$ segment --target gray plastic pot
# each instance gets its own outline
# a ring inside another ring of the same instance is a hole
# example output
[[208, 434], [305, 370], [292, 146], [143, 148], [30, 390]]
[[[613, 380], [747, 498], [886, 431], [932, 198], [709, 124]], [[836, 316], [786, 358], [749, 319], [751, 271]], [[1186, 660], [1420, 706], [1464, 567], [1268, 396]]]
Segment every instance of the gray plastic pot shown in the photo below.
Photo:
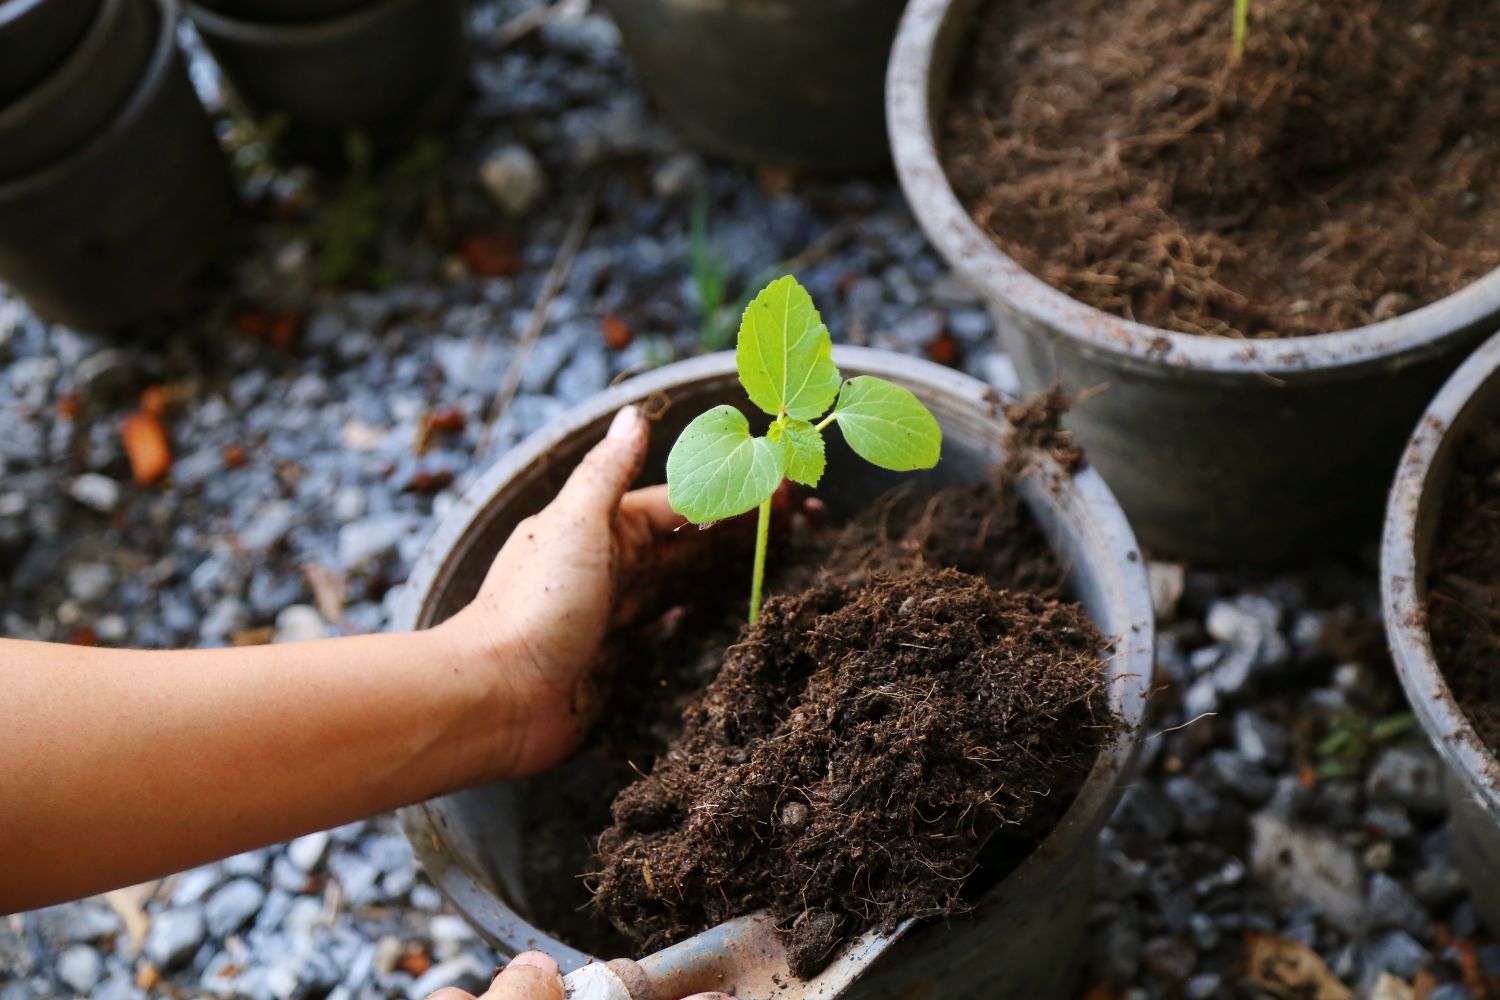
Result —
[[362, 131], [381, 152], [398, 150], [423, 133], [442, 124], [457, 108], [466, 86], [468, 62], [465, 40], [466, 0], [375, 0], [347, 13], [317, 21], [281, 24], [232, 18], [200, 4], [188, 3], [188, 13], [240, 102], [255, 118], [284, 118], [280, 142], [290, 153], [316, 160], [339, 161], [349, 132]]
[[1375, 539], [1386, 486], [1411, 425], [1446, 376], [1485, 336], [1500, 327], [1500, 272], [1492, 273], [1452, 296], [1389, 321], [1338, 333], [1267, 341], [1240, 341], [1181, 334], [1130, 322], [1081, 304], [1025, 271], [977, 226], [948, 183], [936, 143], [952, 76], [982, 0], [911, 0], [894, 47], [887, 82], [887, 104], [895, 164], [911, 207], [937, 250], [985, 297], [1026, 391], [1036, 391], [1060, 380], [1071, 390], [1103, 388], [1073, 411], [1067, 421], [1116, 494], [1145, 546], [1175, 555], [1215, 562], [1285, 562]]
[[0, 181], [12, 179], [42, 168], [77, 149], [105, 129], [143, 77], [156, 41], [156, 23], [150, 0], [103, 0], [80, 42], [52, 72], [11, 103], [0, 107]]
[[184, 281], [211, 257], [227, 231], [232, 202], [227, 166], [176, 45], [176, 0], [148, 0], [155, 45], [148, 67], [116, 117], [81, 149], [35, 173], [0, 184], [0, 279], [42, 316], [81, 328], [109, 329], [159, 309], [176, 295]]
[[[1153, 623], [1144, 565], [1124, 517], [1101, 479], [1091, 471], [1071, 478], [1044, 456], [1032, 454], [1037, 469], [1018, 486], [1069, 574], [1072, 591], [1117, 648], [1109, 662], [1111, 702], [1127, 725], [1105, 750], [1061, 824], [1030, 858], [986, 895], [973, 918], [917, 928], [881, 959], [850, 996], [1034, 997], [1062, 995], [1076, 968], [1073, 957], [1085, 928], [1096, 837], [1133, 772], [1152, 667]], [[672, 404], [655, 430], [643, 481], [661, 481], [667, 449], [684, 425], [707, 407], [726, 402], [744, 405], [732, 354], [723, 353], [678, 363], [618, 385], [569, 411], [511, 451], [472, 487], [438, 529], [417, 561], [395, 624], [401, 628], [426, 628], [451, 616], [472, 598], [495, 553], [520, 520], [544, 507], [588, 448], [602, 437], [614, 412], [622, 405], [665, 396]], [[400, 818], [417, 857], [432, 880], [492, 945], [506, 956], [531, 947], [549, 951], [568, 972], [590, 961], [586, 942], [558, 941], [526, 921], [526, 898], [549, 889], [527, 881], [527, 849], [519, 826], [529, 783], [513, 782], [480, 787], [404, 809]], [[912, 477], [883, 472], [856, 459], [839, 440], [829, 442], [829, 472], [818, 492], [836, 513], [855, 511], [890, 486], [917, 478], [924, 487], [982, 479], [1011, 453], [1010, 428], [994, 414], [991, 390], [979, 381], [925, 361], [868, 349], [837, 347], [833, 357], [844, 375], [874, 374], [908, 386], [933, 410], [944, 430], [943, 457], [936, 469]], [[544, 796], [548, 778], [543, 774], [533, 787]]]
[[1435, 658], [1426, 622], [1428, 566], [1456, 454], [1469, 429], [1500, 420], [1500, 335], [1490, 339], [1452, 375], [1421, 417], [1400, 461], [1388, 503], [1381, 552], [1381, 584], [1384, 625], [1400, 680], [1417, 718], [1447, 766], [1446, 788], [1456, 851], [1476, 909], [1493, 933], [1500, 933], [1500, 762], [1483, 742], [1455, 699]]
[[687, 141], [710, 152], [749, 162], [820, 169], [849, 169], [882, 164], [889, 156], [882, 107], [882, 86], [887, 58], [904, 0], [605, 0], [646, 91]]
[[100, 0], [0, 0], [0, 107], [7, 105], [55, 70], [78, 44], [93, 21], [100, 5]]

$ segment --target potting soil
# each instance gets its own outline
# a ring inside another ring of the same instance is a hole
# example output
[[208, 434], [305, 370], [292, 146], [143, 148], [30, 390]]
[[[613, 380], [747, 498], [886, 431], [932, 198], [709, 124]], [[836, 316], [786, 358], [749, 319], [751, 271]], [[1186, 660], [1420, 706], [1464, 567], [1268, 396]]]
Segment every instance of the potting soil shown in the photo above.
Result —
[[598, 893], [587, 910], [566, 911], [557, 899], [542, 925], [576, 942], [632, 955], [654, 950], [739, 914], [769, 906], [786, 936], [796, 973], [810, 975], [852, 934], [906, 918], [956, 912], [1027, 857], [1059, 820], [1115, 725], [1103, 688], [1106, 642], [1076, 604], [1058, 598], [1061, 571], [1008, 481], [919, 495], [909, 489], [883, 499], [843, 528], [816, 530], [773, 553], [773, 592], [756, 627], [739, 631], [746, 574], [716, 572], [668, 634], [626, 645], [608, 718], [553, 797], [557, 802], [609, 801], [601, 784], [634, 782], [613, 803], [613, 822], [580, 828], [579, 813], [546, 806], [546, 834], [553, 843], [585, 844], [603, 828], [598, 858], [549, 856], [553, 871], [532, 874], [564, 885], [570, 876]]
[[1500, 755], [1500, 427], [1484, 427], [1460, 444], [1441, 511], [1439, 529], [1430, 555], [1427, 612], [1434, 654], [1454, 694], [1487, 746]]
[[1244, 59], [1231, 60], [1232, 6], [1227, 0], [1004, 0], [983, 7], [955, 82], [941, 136], [946, 169], [958, 196], [1000, 247], [1036, 276], [1080, 301], [1125, 318], [1185, 333], [1256, 338], [1326, 333], [1388, 319], [1453, 293], [1500, 265], [1500, 97], [1494, 66], [1500, 47], [1500, 19], [1485, 0], [1254, 0]]

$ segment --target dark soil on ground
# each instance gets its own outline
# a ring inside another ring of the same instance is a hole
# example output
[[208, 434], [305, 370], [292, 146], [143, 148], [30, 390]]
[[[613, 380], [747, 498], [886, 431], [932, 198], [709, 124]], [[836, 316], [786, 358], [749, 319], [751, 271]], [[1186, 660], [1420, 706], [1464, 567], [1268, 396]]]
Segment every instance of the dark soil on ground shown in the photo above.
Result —
[[1040, 279], [1101, 310], [1170, 330], [1206, 335], [1277, 337], [1338, 331], [1397, 315], [1453, 293], [1500, 264], [1500, 20], [1488, 0], [1254, 0], [1245, 59], [1230, 60], [1231, 0], [1004, 0], [985, 7], [959, 71], [941, 138], [947, 169], [958, 196], [1003, 249]]
[[1428, 622], [1435, 655], [1455, 695], [1487, 745], [1500, 754], [1500, 428], [1486, 428], [1461, 444], [1441, 513], [1439, 530], [1430, 558], [1428, 584]]
[[[644, 831], [614, 829], [606, 837], [606, 860], [595, 855], [596, 837], [613, 823], [609, 803], [625, 787], [651, 773], [644, 786], [661, 787], [665, 774], [681, 772], [680, 753], [709, 753], [708, 706], [736, 696], [763, 704], [762, 724], [788, 726], [801, 705], [804, 718], [843, 684], [860, 693], [848, 701], [849, 718], [823, 718], [836, 781], [823, 766], [815, 783], [804, 760], [773, 764], [749, 729], [737, 731], [744, 744], [718, 747], [717, 766], [742, 796], [753, 773], [764, 795], [783, 780], [772, 800], [775, 826], [798, 823], [794, 801], [807, 808], [803, 851], [825, 854], [828, 866], [846, 865], [861, 850], [878, 862], [858, 876], [857, 891], [869, 898], [815, 899], [855, 887], [856, 868], [823, 870], [813, 882], [802, 933], [821, 927], [829, 946], [870, 924], [963, 907], [962, 880], [977, 869], [969, 889], [991, 885], [1028, 855], [1070, 803], [1110, 725], [1100, 686], [1103, 640], [1074, 605], [1057, 600], [1063, 577], [1041, 534], [1007, 481], [922, 494], [908, 488], [881, 499], [846, 526], [803, 528], [794, 541], [771, 551], [767, 608], [756, 631], [742, 635], [749, 566], [721, 564], [681, 589], [693, 600], [635, 633], [616, 637], [616, 685], [604, 719], [584, 748], [529, 799], [525, 834], [532, 920], [561, 939], [601, 954], [639, 954], [712, 925], [729, 915], [773, 904], [788, 928], [804, 910], [788, 908], [790, 872], [774, 883], [753, 874], [779, 868], [787, 844], [770, 837], [765, 815], [724, 812], [716, 822], [744, 848], [761, 848], [757, 860], [738, 858], [730, 881], [698, 893], [687, 880], [708, 886], [729, 839], [692, 874], [664, 859], [652, 867], [657, 888], [677, 887], [683, 907], [621, 895], [626, 871], [644, 888], [644, 867], [624, 861]], [[673, 805], [647, 821], [653, 846], [703, 831], [676, 823], [696, 790], [669, 778]], [[810, 668], [845, 633], [852, 653], [880, 643], [938, 646], [928, 651], [893, 645], [899, 656], [833, 657], [822, 671]], [[1022, 700], [1045, 699], [1067, 720], [1057, 747], [1045, 742], [1051, 721], [1018, 714]], [[864, 815], [872, 825], [843, 843], [844, 861], [813, 832]], [[847, 629], [873, 629], [877, 610], [931, 586], [880, 634], [856, 638]], [[931, 860], [937, 867], [904, 872], [877, 865], [884, 850]], [[885, 771], [891, 806], [870, 809], [871, 781]], [[947, 830], [953, 838], [914, 854], [906, 840]], [[825, 611], [814, 640], [787, 631]], [[915, 755], [909, 742], [918, 726], [926, 726], [934, 743]], [[1056, 676], [1038, 691], [1037, 680], [1050, 650]], [[645, 793], [632, 789], [615, 808], [628, 814]], [[751, 771], [728, 776], [738, 751]], [[674, 739], [679, 750], [673, 763], [658, 762]], [[974, 856], [985, 837], [996, 830], [979, 864]], [[935, 568], [955, 569], [969, 575], [927, 576]], [[622, 919], [610, 897], [639, 914]], [[933, 701], [906, 705], [916, 688]], [[849, 786], [840, 800], [828, 798], [840, 782]], [[982, 726], [972, 720], [979, 703], [986, 702]], [[786, 643], [819, 642], [794, 653]], [[916, 824], [909, 806], [920, 808], [926, 819]], [[605, 912], [631, 932], [622, 935]], [[742, 891], [752, 881], [761, 896]]]

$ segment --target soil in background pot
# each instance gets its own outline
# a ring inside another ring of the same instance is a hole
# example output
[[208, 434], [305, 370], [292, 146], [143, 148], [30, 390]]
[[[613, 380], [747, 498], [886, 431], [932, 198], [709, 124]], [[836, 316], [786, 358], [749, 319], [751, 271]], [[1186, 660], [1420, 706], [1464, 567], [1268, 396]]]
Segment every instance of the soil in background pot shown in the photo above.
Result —
[[1500, 427], [1486, 427], [1460, 442], [1440, 516], [1439, 529], [1429, 559], [1427, 613], [1434, 654], [1454, 694], [1481, 737], [1494, 752], [1500, 755]]
[[1334, 332], [1386, 319], [1449, 295], [1500, 265], [1500, 19], [1486, 0], [1254, 0], [1246, 56], [1237, 64], [1229, 59], [1233, 5], [1227, 0], [1002, 0], [982, 9], [969, 52], [961, 61], [941, 136], [948, 179], [968, 209], [1003, 249], [1036, 276], [1084, 303], [1142, 323], [1191, 334], [1270, 337]]
[[[691, 935], [730, 916], [771, 904], [785, 924], [799, 973], [814, 972], [838, 943], [868, 926], [958, 910], [1024, 860], [1064, 813], [1115, 725], [1102, 690], [1105, 641], [1076, 605], [1057, 599], [1064, 576], [1009, 480], [922, 493], [907, 488], [882, 498], [846, 526], [809, 529], [771, 553], [768, 604], [758, 628], [742, 632], [748, 565], [720, 565], [677, 591], [694, 597], [636, 634], [616, 636], [617, 684], [603, 722], [576, 758], [548, 777], [548, 796], [534, 797], [526, 835], [533, 921], [563, 939], [600, 953], [639, 954]], [[681, 823], [694, 801], [724, 792], [735, 798], [710, 821], [722, 839]], [[658, 893], [673, 892], [673, 906], [645, 889], [646, 856]]]

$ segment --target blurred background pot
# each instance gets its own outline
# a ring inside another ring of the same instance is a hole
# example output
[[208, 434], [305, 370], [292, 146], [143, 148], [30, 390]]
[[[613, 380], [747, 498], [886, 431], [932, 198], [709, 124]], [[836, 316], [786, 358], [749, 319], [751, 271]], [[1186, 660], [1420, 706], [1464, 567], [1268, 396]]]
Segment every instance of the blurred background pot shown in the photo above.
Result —
[[889, 157], [883, 113], [882, 83], [890, 47], [905, 0], [605, 0], [646, 91], [688, 142], [710, 152], [749, 162], [820, 169], [849, 169], [882, 164]]
[[466, 4], [463, 0], [376, 0], [355, 6], [323, 0], [321, 9], [346, 8], [344, 13], [314, 21], [287, 23], [231, 17], [206, 4], [188, 4], [189, 14], [240, 103], [255, 118], [272, 126], [278, 145], [294, 155], [322, 161], [340, 161], [350, 132], [363, 133], [379, 152], [398, 151], [424, 132], [443, 124], [458, 107], [467, 83]]
[[1143, 545], [1160, 552], [1209, 562], [1274, 563], [1305, 560], [1321, 552], [1367, 543], [1376, 537], [1386, 488], [1409, 429], [1442, 381], [1483, 338], [1500, 327], [1500, 272], [1493, 272], [1452, 296], [1383, 323], [1321, 336], [1249, 341], [1193, 336], [1136, 324], [1085, 306], [1025, 271], [977, 226], [948, 183], [936, 141], [955, 64], [962, 56], [980, 0], [911, 0], [893, 51], [888, 79], [887, 102], [895, 164], [912, 210], [939, 253], [985, 297], [1026, 391], [1038, 391], [1060, 380], [1071, 391], [1096, 390], [1066, 420], [1126, 510]]
[[144, 4], [155, 45], [148, 64], [116, 116], [83, 147], [43, 169], [0, 184], [0, 279], [43, 317], [81, 328], [108, 329], [145, 315], [172, 300], [187, 277], [208, 261], [228, 229], [232, 202], [228, 169], [210, 124], [192, 86], [176, 42], [177, 7], [174, 0], [126, 0]]
[[1476, 909], [1493, 933], [1500, 933], [1500, 761], [1484, 742], [1455, 697], [1435, 656], [1427, 624], [1428, 566], [1457, 453], [1470, 429], [1500, 421], [1500, 338], [1491, 338], [1447, 381], [1418, 423], [1400, 462], [1388, 504], [1381, 554], [1381, 582], [1384, 623], [1397, 671], [1415, 715], [1447, 767], [1446, 785], [1456, 852]]
[[[40, 169], [79, 148], [104, 130], [138, 85], [151, 58], [156, 38], [156, 19], [149, 0], [103, 0], [80, 41], [53, 70], [0, 109], [0, 182]], [[52, 6], [68, 6], [70, 0], [52, 0]]]
[[370, 4], [370, 0], [200, 0], [200, 6], [231, 18], [264, 23], [288, 23], [318, 21], [343, 15]]
[[7, 105], [49, 75], [80, 42], [99, 10], [100, 0], [0, 0], [0, 106]]
[[[1053, 833], [1021, 865], [981, 898], [975, 915], [919, 927], [880, 959], [849, 997], [1028, 998], [1062, 996], [1079, 967], [1073, 959], [1085, 931], [1096, 837], [1134, 771], [1152, 668], [1153, 624], [1145, 567], [1125, 519], [1101, 479], [1093, 471], [1070, 476], [1041, 454], [1031, 454], [1036, 470], [1017, 486], [1069, 574], [1072, 591], [1116, 647], [1108, 665], [1111, 702], [1126, 724], [1100, 757], [1083, 788]], [[717, 403], [743, 401], [732, 353], [721, 353], [667, 366], [603, 392], [554, 421], [509, 453], [468, 491], [419, 556], [394, 628], [430, 628], [471, 601], [496, 552], [519, 522], [549, 502], [589, 447], [602, 438], [617, 408], [664, 396], [672, 402], [654, 428], [643, 482], [661, 482], [667, 450], [690, 418]], [[528, 782], [502, 782], [447, 796], [402, 810], [402, 822], [416, 856], [432, 880], [492, 945], [508, 956], [531, 947], [546, 950], [569, 972], [589, 961], [589, 942], [557, 940], [526, 920], [527, 900], [550, 890], [527, 880], [528, 845], [520, 830], [527, 797], [545, 793], [549, 777]], [[835, 347], [834, 360], [844, 375], [873, 374], [908, 386], [931, 408], [944, 429], [943, 458], [934, 470], [912, 475], [887, 473], [857, 459], [837, 436], [828, 442], [828, 475], [817, 493], [837, 515], [850, 515], [893, 486], [916, 479], [923, 488], [984, 479], [1011, 454], [1010, 427], [994, 415], [988, 385], [932, 363], [869, 349]]]

